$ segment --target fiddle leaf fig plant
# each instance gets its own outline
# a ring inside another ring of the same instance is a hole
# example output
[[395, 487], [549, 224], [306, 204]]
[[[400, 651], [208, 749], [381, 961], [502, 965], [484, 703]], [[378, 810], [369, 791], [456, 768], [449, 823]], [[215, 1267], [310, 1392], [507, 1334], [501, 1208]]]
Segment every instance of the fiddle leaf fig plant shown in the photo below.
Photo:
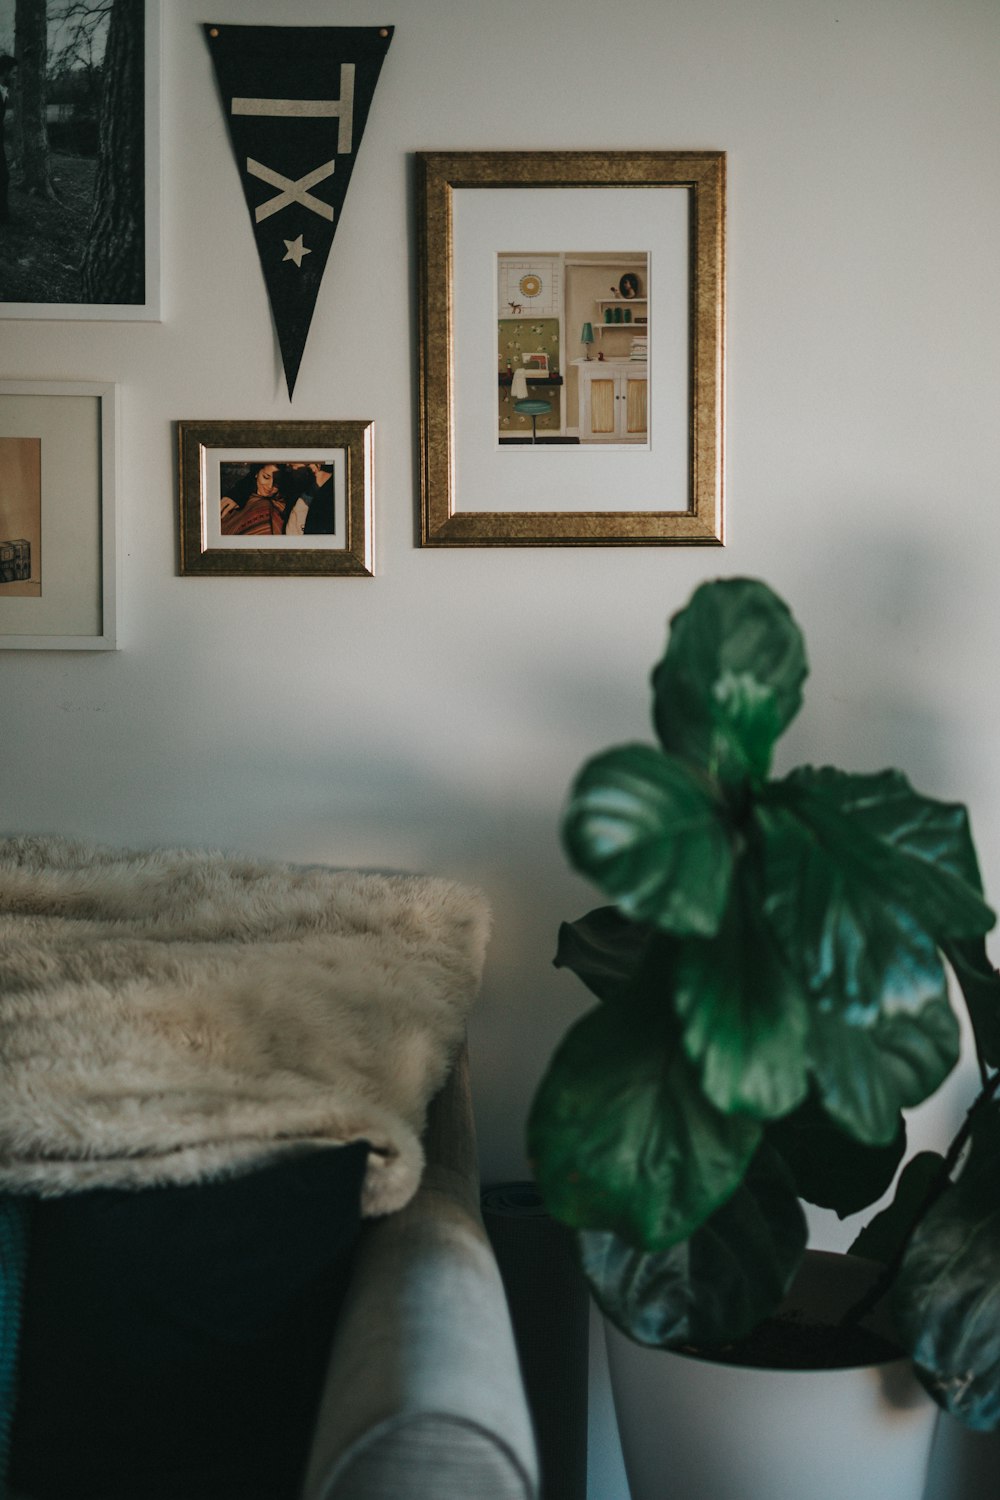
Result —
[[[552, 1058], [533, 1101], [527, 1135], [538, 1186], [552, 1215], [577, 1230], [582, 1264], [601, 1308], [629, 1336], [650, 1345], [720, 1344], [740, 1338], [777, 1308], [798, 1268], [808, 1239], [801, 1199], [852, 1216], [884, 1197], [899, 1174], [897, 1197], [863, 1235], [858, 1250], [886, 1263], [875, 1297], [889, 1296], [899, 1337], [935, 1400], [975, 1428], [1000, 1425], [1000, 977], [987, 960], [984, 937], [996, 920], [985, 900], [966, 809], [918, 794], [898, 770], [856, 775], [823, 766], [771, 777], [773, 747], [800, 707], [807, 666], [802, 636], [786, 605], [763, 582], [736, 577], [703, 584], [671, 622], [666, 652], [651, 676], [657, 745], [627, 743], [585, 763], [572, 788], [561, 831], [568, 860], [610, 903], [561, 928], [555, 963], [574, 972], [600, 1002], [571, 1028]], [[949, 997], [946, 961], [957, 978], [972, 1021], [983, 1089], [947, 1156], [923, 1153], [903, 1172], [907, 1111], [935, 1092], [959, 1060], [960, 1026]]]

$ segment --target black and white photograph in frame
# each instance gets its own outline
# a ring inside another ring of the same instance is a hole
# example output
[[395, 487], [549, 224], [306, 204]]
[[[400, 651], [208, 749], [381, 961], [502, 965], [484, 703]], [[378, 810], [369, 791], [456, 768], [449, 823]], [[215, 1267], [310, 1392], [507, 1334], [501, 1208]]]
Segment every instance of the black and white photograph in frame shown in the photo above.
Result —
[[124, 319], [159, 320], [159, 0], [0, 0], [0, 318]]

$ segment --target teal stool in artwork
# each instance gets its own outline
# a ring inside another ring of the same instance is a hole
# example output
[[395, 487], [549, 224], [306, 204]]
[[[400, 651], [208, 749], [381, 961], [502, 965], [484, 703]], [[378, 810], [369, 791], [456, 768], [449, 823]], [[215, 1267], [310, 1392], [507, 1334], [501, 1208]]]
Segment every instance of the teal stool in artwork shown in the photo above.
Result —
[[540, 398], [530, 398], [514, 401], [514, 407], [515, 411], [531, 417], [532, 429], [532, 443], [536, 443], [536, 425], [537, 417], [551, 411], [552, 406], [550, 401]]

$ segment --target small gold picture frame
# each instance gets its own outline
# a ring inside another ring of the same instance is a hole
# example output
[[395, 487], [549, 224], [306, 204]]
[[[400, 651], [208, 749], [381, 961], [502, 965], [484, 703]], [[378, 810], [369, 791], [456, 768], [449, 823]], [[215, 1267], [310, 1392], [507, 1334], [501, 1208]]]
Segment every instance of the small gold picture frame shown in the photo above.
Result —
[[374, 426], [373, 421], [178, 422], [181, 575], [301, 575], [374, 576], [373, 535], [373, 466]]

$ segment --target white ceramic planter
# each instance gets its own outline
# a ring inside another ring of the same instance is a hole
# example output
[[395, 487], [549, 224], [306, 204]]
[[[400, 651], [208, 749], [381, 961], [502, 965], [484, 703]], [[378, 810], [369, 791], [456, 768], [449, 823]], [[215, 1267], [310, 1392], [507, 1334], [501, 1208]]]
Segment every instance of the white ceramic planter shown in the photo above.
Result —
[[[851, 1369], [788, 1372], [727, 1366], [667, 1351], [643, 1349], [606, 1324], [610, 1376], [632, 1500], [922, 1500], [937, 1410], [904, 1360]], [[789, 1301], [803, 1308], [846, 1309], [864, 1290], [877, 1268], [857, 1258], [810, 1250]]]

